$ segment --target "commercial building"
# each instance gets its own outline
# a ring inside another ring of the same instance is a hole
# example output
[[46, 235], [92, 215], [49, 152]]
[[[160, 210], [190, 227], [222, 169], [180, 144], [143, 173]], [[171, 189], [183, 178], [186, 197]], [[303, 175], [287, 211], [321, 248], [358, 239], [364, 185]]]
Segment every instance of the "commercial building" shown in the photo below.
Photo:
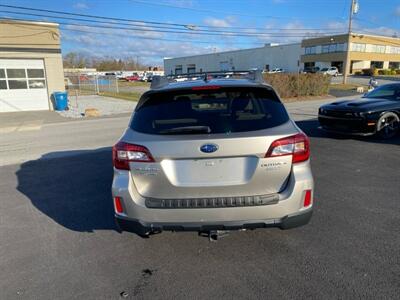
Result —
[[53, 108], [51, 97], [53, 92], [65, 90], [62, 60], [60, 44], [60, 36], [58, 24], [52, 23], [6, 20], [0, 20], [0, 27], [0, 112], [24, 111], [37, 110], [48, 110]]
[[231, 51], [184, 57], [176, 58], [168, 58], [164, 59], [164, 68], [165, 74], [174, 74], [213, 71], [248, 70], [254, 68], [264, 70], [271, 70], [275, 68], [282, 68], [288, 72], [297, 72], [299, 69], [299, 60], [302, 53], [301, 43], [283, 45], [275, 44], [266, 44], [264, 47]]
[[379, 69], [400, 69], [400, 39], [396, 38], [352, 33], [314, 38], [304, 39], [301, 43], [284, 45], [269, 44], [259, 48], [248, 49], [175, 58], [168, 58], [164, 59], [165, 74], [174, 74], [209, 71], [248, 70], [254, 68], [265, 70], [271, 70], [275, 68], [281, 68], [288, 72], [297, 72], [307, 67], [327, 67], [334, 66], [338, 67], [340, 73], [343, 73], [346, 65], [348, 74], [373, 66]]
[[321, 68], [324, 67], [334, 66], [338, 67], [340, 73], [344, 72], [345, 65], [347, 65], [347, 73], [352, 74], [363, 69], [374, 67], [378, 69], [400, 69], [400, 38], [370, 35], [351, 33], [353, 34], [346, 34], [309, 39], [303, 40], [301, 44], [304, 51], [301, 57], [301, 63], [306, 67], [311, 67], [316, 66]]

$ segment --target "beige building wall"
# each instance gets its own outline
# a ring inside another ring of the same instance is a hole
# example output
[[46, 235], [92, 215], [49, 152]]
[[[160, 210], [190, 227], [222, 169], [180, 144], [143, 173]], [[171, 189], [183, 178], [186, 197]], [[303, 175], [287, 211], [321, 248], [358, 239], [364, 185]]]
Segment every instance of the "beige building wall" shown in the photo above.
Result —
[[57, 91], [65, 91], [63, 67], [61, 51], [60, 36], [58, 25], [54, 23], [32, 22], [5, 20], [0, 20], [0, 34], [1, 38], [0, 47], [0, 59], [42, 59], [44, 62], [47, 84], [49, 107], [52, 109], [51, 95]]

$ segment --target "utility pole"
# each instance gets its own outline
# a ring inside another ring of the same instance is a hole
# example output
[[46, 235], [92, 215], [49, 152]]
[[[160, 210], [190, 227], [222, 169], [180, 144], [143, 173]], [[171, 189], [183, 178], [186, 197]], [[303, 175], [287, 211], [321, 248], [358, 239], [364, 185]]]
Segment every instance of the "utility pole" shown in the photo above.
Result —
[[352, 0], [351, 3], [349, 18], [348, 35], [347, 43], [346, 58], [344, 62], [343, 71], [343, 84], [347, 84], [347, 77], [350, 72], [350, 67], [351, 63], [350, 58], [350, 53], [351, 49], [350, 47], [351, 39], [352, 25], [352, 21], [353, 15], [355, 12], [355, 8], [357, 4], [356, 5], [356, 0]]

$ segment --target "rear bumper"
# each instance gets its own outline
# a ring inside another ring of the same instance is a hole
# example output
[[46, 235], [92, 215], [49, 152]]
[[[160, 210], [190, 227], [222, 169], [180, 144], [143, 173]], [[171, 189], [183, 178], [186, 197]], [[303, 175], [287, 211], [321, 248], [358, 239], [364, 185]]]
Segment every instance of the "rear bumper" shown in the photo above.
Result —
[[116, 214], [116, 220], [121, 230], [135, 232], [141, 234], [166, 230], [180, 231], [185, 230], [193, 231], [226, 230], [271, 227], [278, 227], [285, 229], [303, 225], [307, 223], [310, 218], [313, 204], [307, 207], [303, 206], [306, 190], [312, 190], [312, 200], [314, 195], [314, 185], [309, 161], [293, 165], [291, 174], [285, 187], [280, 193], [276, 194], [278, 198], [271, 202], [265, 203], [253, 202], [249, 207], [240, 201], [241, 206], [231, 206], [227, 203], [222, 207], [218, 207], [174, 208], [149, 208], [146, 204], [146, 200], [138, 194], [132, 181], [129, 171], [115, 170], [112, 191], [113, 197], [120, 197], [123, 213]]
[[363, 136], [367, 136], [376, 134], [376, 125], [368, 126], [368, 120], [361, 118], [339, 118], [328, 116], [323, 115], [319, 115], [318, 120], [321, 126], [321, 128], [329, 132], [348, 135]]
[[147, 235], [152, 233], [156, 233], [164, 231], [199, 231], [204, 232], [214, 230], [232, 230], [249, 229], [264, 228], [277, 227], [281, 229], [289, 229], [305, 225], [310, 221], [312, 214], [312, 207], [306, 211], [302, 211], [301, 213], [286, 216], [281, 219], [253, 220], [241, 221], [230, 221], [210, 223], [198, 223], [194, 222], [172, 223], [157, 222], [151, 223], [144, 222], [139, 220], [131, 219], [116, 215], [115, 218], [117, 225], [121, 231], [132, 232], [141, 235]]

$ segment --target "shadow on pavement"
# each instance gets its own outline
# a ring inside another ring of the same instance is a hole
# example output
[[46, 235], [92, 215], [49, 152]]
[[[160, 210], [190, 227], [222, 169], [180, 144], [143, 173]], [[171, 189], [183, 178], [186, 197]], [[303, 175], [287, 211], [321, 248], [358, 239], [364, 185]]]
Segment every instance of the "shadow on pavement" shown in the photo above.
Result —
[[16, 173], [18, 181], [17, 190], [28, 197], [36, 208], [59, 224], [71, 230], [82, 232], [91, 232], [102, 229], [117, 230], [114, 222], [111, 192], [112, 177], [113, 173], [110, 148], [102, 148], [97, 150], [56, 152], [47, 154], [40, 159], [21, 164], [20, 168]]
[[380, 139], [374, 136], [361, 137], [355, 136], [351, 136], [335, 134], [326, 132], [319, 128], [319, 123], [317, 119], [309, 119], [311, 120], [296, 121], [296, 123], [309, 137], [316, 138], [320, 138], [333, 139], [338, 141], [343, 140], [354, 140], [364, 142], [374, 143], [381, 144], [387, 144], [400, 145], [400, 134], [391, 139], [386, 140]]

